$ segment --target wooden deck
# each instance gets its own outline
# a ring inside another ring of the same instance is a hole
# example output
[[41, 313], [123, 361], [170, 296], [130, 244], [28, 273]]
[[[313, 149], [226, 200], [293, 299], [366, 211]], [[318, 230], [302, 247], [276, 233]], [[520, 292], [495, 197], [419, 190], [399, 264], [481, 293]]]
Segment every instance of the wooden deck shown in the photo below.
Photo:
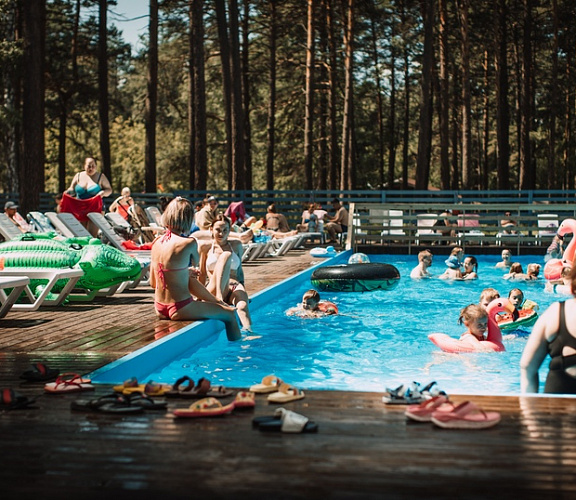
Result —
[[[576, 498], [576, 450], [571, 441], [576, 432], [576, 399], [559, 398], [469, 397], [485, 408], [502, 412], [502, 423], [486, 431], [449, 431], [422, 424], [406, 423], [402, 408], [383, 406], [380, 393], [308, 391], [305, 399], [286, 406], [308, 416], [319, 424], [319, 434], [288, 435], [262, 433], [251, 428], [252, 416], [271, 414], [275, 408], [259, 395], [255, 411], [241, 412], [215, 419], [178, 421], [169, 412], [152, 412], [128, 417], [70, 412], [71, 400], [105, 394], [110, 388], [99, 386], [95, 392], [78, 395], [44, 395], [37, 400], [37, 409], [0, 413], [1, 499], [55, 498], [165, 498], [388, 498]], [[0, 321], [0, 387], [11, 387], [28, 396], [42, 394], [42, 385], [23, 383], [18, 377], [32, 361], [43, 361], [61, 370], [86, 373], [181, 327], [181, 323], [155, 320], [150, 289], [140, 289], [132, 293], [30, 313], [11, 313]], [[245, 264], [251, 294], [309, 266], [312, 260], [305, 251], [292, 251], [284, 257]], [[189, 404], [184, 400], [169, 400], [169, 410]]]

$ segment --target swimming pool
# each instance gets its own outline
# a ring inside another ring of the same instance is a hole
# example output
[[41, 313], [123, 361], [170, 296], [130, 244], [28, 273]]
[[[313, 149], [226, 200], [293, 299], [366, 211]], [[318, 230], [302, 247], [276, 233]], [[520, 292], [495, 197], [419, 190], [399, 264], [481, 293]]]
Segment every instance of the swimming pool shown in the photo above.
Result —
[[[511, 283], [502, 279], [503, 271], [494, 268], [499, 256], [479, 257], [479, 280], [451, 282], [436, 279], [412, 280], [408, 277], [417, 260], [416, 256], [370, 256], [372, 262], [394, 263], [402, 277], [398, 286], [392, 291], [379, 291], [362, 294], [322, 292], [322, 298], [337, 302], [340, 315], [309, 319], [285, 315], [286, 309], [298, 303], [302, 295], [310, 287], [309, 270], [277, 289], [270, 289], [258, 300], [253, 312], [254, 333], [261, 338], [233, 343], [228, 342], [224, 334], [213, 335], [218, 323], [214, 323], [209, 332], [198, 336], [199, 344], [184, 350], [163, 355], [167, 348], [162, 341], [149, 354], [147, 362], [138, 362], [132, 365], [132, 374], [143, 380], [171, 383], [182, 375], [188, 375], [195, 380], [205, 375], [212, 383], [236, 387], [246, 387], [260, 381], [265, 375], [273, 373], [301, 388], [364, 391], [379, 391], [415, 380], [426, 383], [435, 379], [441, 388], [450, 393], [483, 394], [519, 394], [519, 360], [529, 331], [521, 331], [505, 337], [506, 353], [447, 354], [442, 352], [426, 338], [430, 332], [443, 332], [457, 338], [466, 328], [457, 324], [460, 309], [470, 303], [477, 303], [482, 289], [494, 286], [504, 297], [514, 286], [522, 289], [526, 297], [537, 302], [542, 310], [560, 297], [543, 292], [543, 283]], [[96, 382], [122, 382], [129, 368], [123, 367], [122, 375], [113, 375], [98, 371], [93, 375]], [[443, 273], [445, 256], [435, 256], [432, 272], [437, 275]], [[523, 256], [516, 259], [525, 266], [530, 262], [542, 262], [541, 256]], [[541, 368], [541, 381], [545, 378], [548, 362]], [[169, 362], [160, 359], [171, 356]]]

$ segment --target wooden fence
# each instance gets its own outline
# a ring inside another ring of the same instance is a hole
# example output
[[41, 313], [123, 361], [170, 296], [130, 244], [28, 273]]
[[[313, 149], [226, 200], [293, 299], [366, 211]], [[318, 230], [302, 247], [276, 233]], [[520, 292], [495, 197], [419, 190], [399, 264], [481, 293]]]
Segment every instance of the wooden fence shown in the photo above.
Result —
[[[440, 242], [447, 247], [454, 245], [494, 246], [514, 249], [518, 255], [530, 247], [539, 247], [548, 246], [556, 233], [557, 227], [564, 219], [576, 218], [576, 204], [542, 203], [521, 204], [499, 203], [460, 203], [452, 204], [423, 202], [421, 203], [395, 203], [391, 204], [359, 203], [351, 203], [349, 207], [349, 223], [346, 241], [346, 246], [357, 251], [360, 245], [401, 245], [408, 248], [408, 253], [417, 252], [424, 246]], [[439, 219], [445, 219], [452, 227], [443, 230], [453, 230], [452, 235], [442, 235], [437, 232], [443, 228], [434, 228], [433, 223]], [[503, 227], [501, 223], [502, 219], [512, 219], [516, 224], [512, 227]], [[451, 211], [447, 216], [439, 216], [447, 211]]]

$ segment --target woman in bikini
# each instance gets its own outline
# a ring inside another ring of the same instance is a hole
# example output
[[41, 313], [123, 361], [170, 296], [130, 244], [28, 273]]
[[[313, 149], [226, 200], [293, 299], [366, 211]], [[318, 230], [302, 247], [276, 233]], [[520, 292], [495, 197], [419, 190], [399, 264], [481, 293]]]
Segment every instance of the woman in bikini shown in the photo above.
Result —
[[102, 199], [112, 193], [112, 189], [109, 181], [103, 173], [97, 171], [97, 166], [94, 158], [89, 157], [85, 159], [84, 167], [84, 171], [77, 173], [74, 177], [68, 190], [64, 192], [60, 205], [59, 211], [73, 213], [78, 220], [85, 226], [92, 235], [97, 236], [98, 228], [88, 219], [87, 214], [91, 212], [103, 212], [103, 203]]
[[191, 202], [181, 197], [177, 197], [167, 207], [162, 217], [162, 222], [167, 231], [153, 243], [151, 254], [151, 263], [150, 284], [155, 290], [155, 306], [158, 317], [162, 319], [181, 320], [200, 320], [213, 319], [223, 321], [225, 325], [228, 341], [239, 340], [241, 335], [234, 308], [222, 303], [198, 281], [196, 271], [189, 267], [195, 265], [199, 262], [197, 240], [188, 237], [194, 218], [194, 211]]
[[249, 300], [248, 295], [244, 287], [244, 276], [242, 266], [242, 243], [236, 239], [229, 239], [231, 220], [223, 214], [219, 214], [211, 226], [212, 240], [199, 242], [200, 266], [199, 282], [204, 283], [208, 280], [207, 289], [220, 300], [235, 307], [244, 330], [251, 331], [251, 319], [248, 306]]

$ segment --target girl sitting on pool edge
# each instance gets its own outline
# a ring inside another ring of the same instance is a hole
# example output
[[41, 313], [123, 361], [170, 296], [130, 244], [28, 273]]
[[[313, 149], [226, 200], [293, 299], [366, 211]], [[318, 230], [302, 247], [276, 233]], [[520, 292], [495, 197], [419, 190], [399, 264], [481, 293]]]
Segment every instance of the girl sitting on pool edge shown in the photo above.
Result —
[[303, 317], [319, 317], [329, 315], [338, 314], [338, 308], [333, 302], [321, 300], [318, 291], [311, 289], [304, 293], [302, 299], [302, 303], [295, 307], [289, 309], [286, 313], [288, 315], [297, 315]]

